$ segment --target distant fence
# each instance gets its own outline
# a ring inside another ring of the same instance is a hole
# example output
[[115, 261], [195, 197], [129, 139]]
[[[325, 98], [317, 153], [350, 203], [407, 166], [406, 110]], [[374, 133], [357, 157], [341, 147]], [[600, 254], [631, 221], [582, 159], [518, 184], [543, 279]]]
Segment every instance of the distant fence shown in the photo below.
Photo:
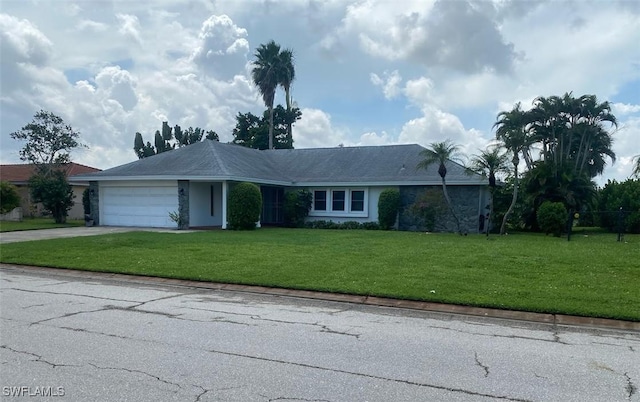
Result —
[[617, 236], [617, 241], [624, 241], [624, 234], [640, 234], [640, 211], [636, 211], [626, 210], [621, 207], [617, 210], [601, 211], [591, 211], [576, 213], [570, 213], [568, 218], [567, 227], [568, 240], [570, 240], [571, 236], [574, 231], [576, 226], [585, 227], [600, 227]]

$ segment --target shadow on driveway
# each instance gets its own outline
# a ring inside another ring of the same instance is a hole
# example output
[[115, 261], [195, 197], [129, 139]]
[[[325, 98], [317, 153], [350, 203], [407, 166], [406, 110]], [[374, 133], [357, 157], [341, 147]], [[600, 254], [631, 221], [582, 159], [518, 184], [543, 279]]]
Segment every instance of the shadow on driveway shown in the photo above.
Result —
[[100, 235], [104, 234], [119, 233], [135, 231], [145, 231], [175, 233], [178, 234], [192, 232], [188, 230], [181, 230], [161, 228], [124, 227], [97, 226], [99, 227], [79, 227], [61, 228], [34, 230], [7, 232], [0, 233], [0, 244], [48, 239], [76, 237]]

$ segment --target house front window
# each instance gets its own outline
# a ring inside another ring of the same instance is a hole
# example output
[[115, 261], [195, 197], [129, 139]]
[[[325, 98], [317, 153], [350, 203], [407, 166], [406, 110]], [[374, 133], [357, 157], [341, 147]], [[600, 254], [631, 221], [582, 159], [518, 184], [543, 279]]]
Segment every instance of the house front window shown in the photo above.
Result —
[[363, 212], [364, 210], [364, 190], [352, 190], [351, 193], [351, 206], [350, 211], [355, 212]]
[[314, 192], [314, 208], [312, 208], [316, 211], [326, 211], [326, 201], [327, 191], [323, 190], [317, 190], [315, 191]]
[[310, 212], [310, 216], [325, 217], [329, 218], [333, 217], [350, 218], [348, 217], [359, 218], [364, 218], [368, 217], [368, 188], [319, 188], [312, 190], [313, 197], [312, 208]]
[[332, 210], [335, 211], [344, 211], [345, 209], [345, 191], [343, 190], [336, 190], [332, 191]]

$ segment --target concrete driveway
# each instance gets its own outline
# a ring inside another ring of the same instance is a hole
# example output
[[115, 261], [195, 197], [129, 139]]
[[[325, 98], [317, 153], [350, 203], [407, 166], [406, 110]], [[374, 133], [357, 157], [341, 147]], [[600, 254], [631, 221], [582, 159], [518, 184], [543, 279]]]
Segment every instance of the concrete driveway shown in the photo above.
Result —
[[151, 228], [98, 226], [96, 227], [76, 227], [34, 230], [20, 231], [0, 233], [0, 244], [29, 241], [38, 240], [60, 238], [91, 236], [104, 234], [119, 233], [135, 231], [149, 231], [175, 233], [187, 233], [192, 231], [184, 230], [179, 231], [174, 229]]

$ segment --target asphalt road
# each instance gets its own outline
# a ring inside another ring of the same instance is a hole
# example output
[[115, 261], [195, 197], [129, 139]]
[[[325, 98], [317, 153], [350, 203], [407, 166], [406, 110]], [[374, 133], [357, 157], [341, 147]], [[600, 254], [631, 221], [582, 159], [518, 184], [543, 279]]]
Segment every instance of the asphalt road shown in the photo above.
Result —
[[89, 280], [78, 277], [0, 269], [0, 383], [2, 400], [24, 400], [115, 401], [584, 401], [640, 401], [640, 333], [568, 327], [293, 298], [246, 293], [131, 283], [111, 279]]

